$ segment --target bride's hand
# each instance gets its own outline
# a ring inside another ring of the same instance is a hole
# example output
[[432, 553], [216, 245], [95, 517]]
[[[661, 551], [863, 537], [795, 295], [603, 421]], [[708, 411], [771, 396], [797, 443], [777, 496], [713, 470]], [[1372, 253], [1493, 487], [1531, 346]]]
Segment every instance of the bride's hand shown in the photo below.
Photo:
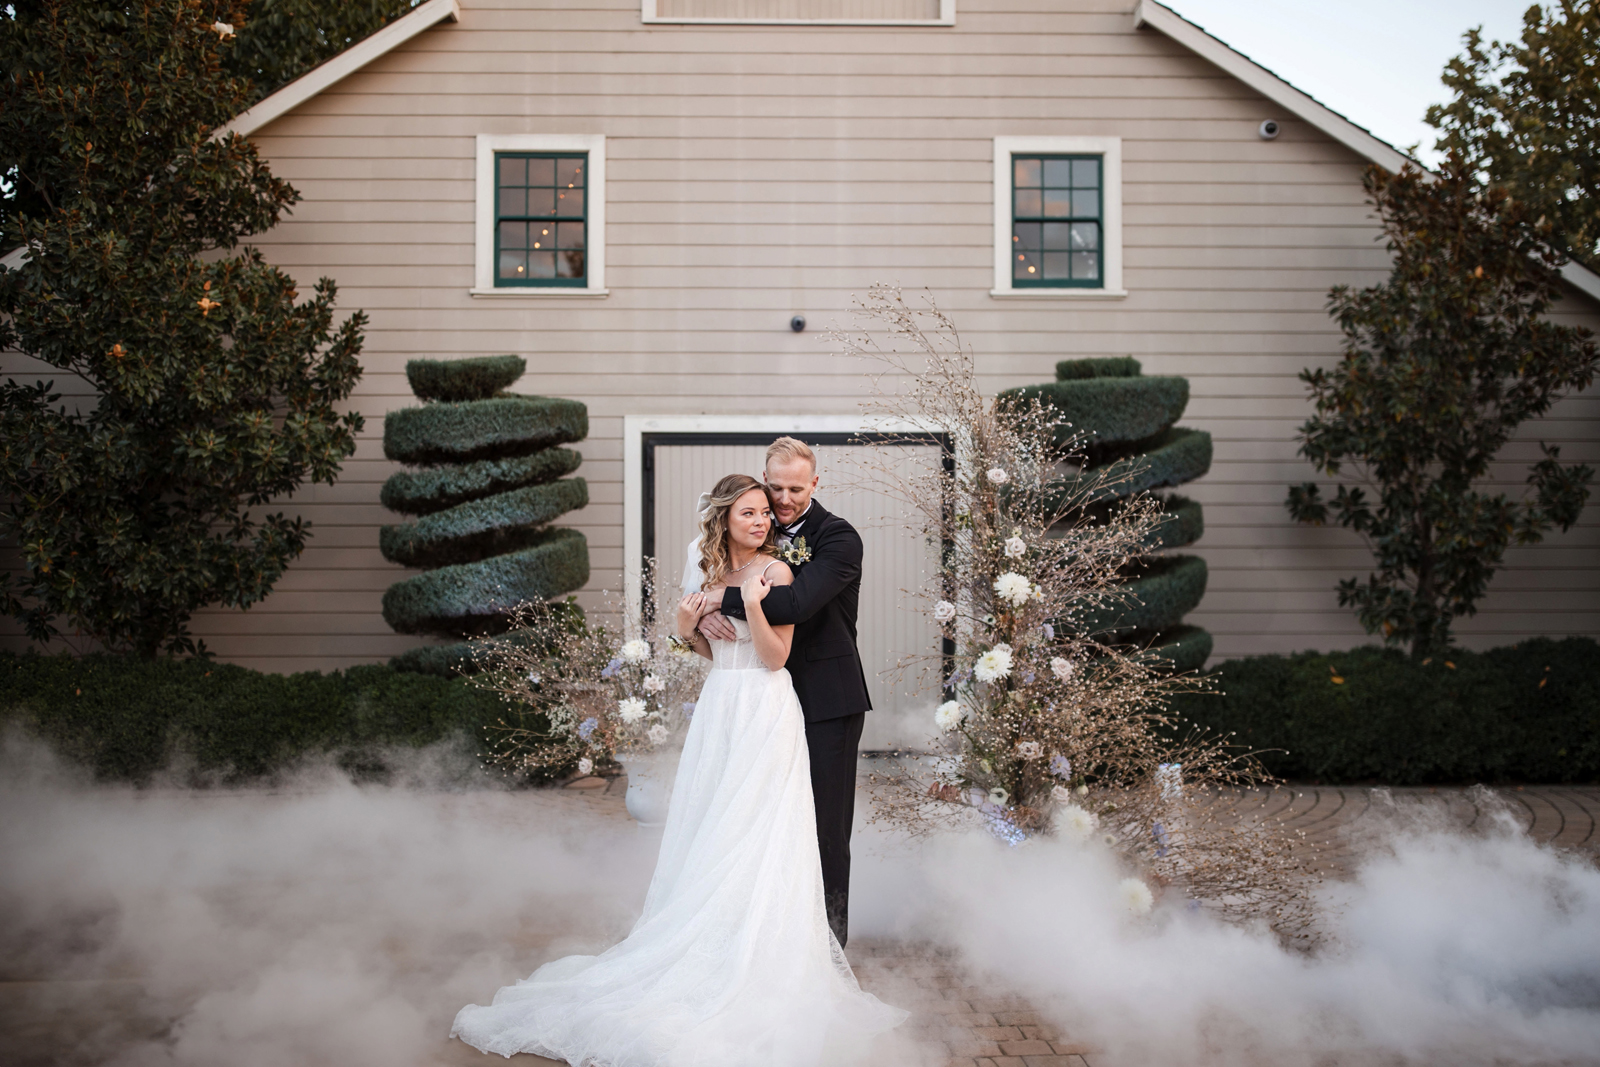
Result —
[[677, 628], [680, 636], [689, 635], [686, 640], [691, 639], [698, 623], [706, 600], [706, 594], [699, 592], [687, 594], [680, 602], [677, 613]]
[[743, 602], [747, 606], [761, 601], [765, 599], [771, 587], [770, 581], [763, 574], [753, 576], [745, 580], [741, 587]]

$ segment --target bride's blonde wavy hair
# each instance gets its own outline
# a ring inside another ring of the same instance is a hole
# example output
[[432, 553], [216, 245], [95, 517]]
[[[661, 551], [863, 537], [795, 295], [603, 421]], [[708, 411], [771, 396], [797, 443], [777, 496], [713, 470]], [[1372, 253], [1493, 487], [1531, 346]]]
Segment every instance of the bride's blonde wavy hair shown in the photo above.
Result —
[[[719, 584], [729, 573], [731, 561], [728, 545], [728, 517], [734, 502], [754, 488], [766, 493], [766, 485], [745, 474], [731, 474], [720, 479], [710, 491], [708, 505], [700, 518], [700, 568], [704, 578], [704, 588]], [[775, 557], [779, 555], [776, 540], [777, 525], [775, 516], [757, 553]]]

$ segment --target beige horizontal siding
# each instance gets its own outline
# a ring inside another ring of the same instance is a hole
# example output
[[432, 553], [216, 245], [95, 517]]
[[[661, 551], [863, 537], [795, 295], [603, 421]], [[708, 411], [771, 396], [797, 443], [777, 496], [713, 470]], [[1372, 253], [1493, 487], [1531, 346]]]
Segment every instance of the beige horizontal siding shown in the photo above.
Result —
[[[1388, 263], [1360, 187], [1361, 160], [1157, 33], [1133, 30], [1125, 0], [961, 0], [954, 28], [641, 25], [639, 0], [464, 0], [461, 22], [438, 26], [303, 105], [256, 135], [266, 157], [306, 198], [258, 244], [299, 279], [336, 278], [342, 307], [370, 314], [362, 381], [351, 404], [368, 423], [338, 485], [304, 487], [286, 506], [314, 522], [311, 544], [268, 599], [248, 612], [205, 610], [194, 628], [223, 658], [270, 670], [328, 668], [385, 658], [416, 642], [389, 632], [378, 611], [383, 589], [407, 573], [377, 553], [378, 487], [395, 468], [381, 457], [382, 415], [413, 401], [402, 372], [407, 358], [520, 352], [530, 365], [520, 389], [581, 399], [591, 408], [591, 437], [580, 446], [592, 503], [565, 520], [589, 536], [594, 575], [585, 600], [620, 584], [623, 547], [622, 416], [634, 414], [856, 413], [865, 385], [862, 365], [828, 353], [822, 329], [849, 320], [850, 298], [877, 280], [933, 289], [974, 349], [986, 390], [1050, 379], [1056, 359], [1134, 354], [1149, 373], [1186, 375], [1193, 396], [1183, 424], [1211, 431], [1216, 447], [1212, 473], [1181, 490], [1205, 504], [1210, 591], [1192, 620], [1214, 631], [1218, 656], [1349, 646], [1368, 640], [1333, 593], [1338, 579], [1369, 572], [1372, 557], [1349, 531], [1296, 527], [1282, 509], [1287, 486], [1313, 477], [1296, 453], [1295, 432], [1310, 412], [1298, 371], [1336, 360], [1342, 340], [1324, 311], [1330, 286], [1379, 281]], [[474, 136], [480, 133], [597, 133], [607, 135], [607, 299], [472, 300]], [[1114, 135], [1123, 138], [1126, 300], [992, 299], [991, 153], [995, 135]], [[1574, 531], [1510, 553], [1478, 615], [1458, 624], [1465, 643], [1482, 647], [1542, 634], [1600, 633], [1600, 517], [1592, 506]], [[1545, 420], [1525, 427], [1492, 468], [1489, 485], [1518, 494], [1541, 440], [1561, 444], [1563, 459], [1600, 465], [1600, 396], [1567, 398]], [[1596, 307], [1576, 295], [1559, 309], [1562, 318], [1600, 327]], [[1269, 116], [1283, 124], [1278, 140], [1261, 142], [1255, 126]], [[808, 316], [805, 334], [787, 329], [792, 314]]]

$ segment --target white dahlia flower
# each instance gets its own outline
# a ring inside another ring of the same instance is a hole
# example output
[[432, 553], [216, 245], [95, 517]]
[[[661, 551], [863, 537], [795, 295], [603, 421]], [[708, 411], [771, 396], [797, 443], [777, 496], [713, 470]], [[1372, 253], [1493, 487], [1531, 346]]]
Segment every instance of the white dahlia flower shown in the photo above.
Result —
[[989, 469], [986, 473], [987, 480], [992, 484], [997, 485], [1004, 484], [1010, 480], [1008, 472], [1002, 468], [996, 467]]
[[620, 701], [618, 705], [618, 713], [623, 722], [630, 724], [636, 723], [644, 718], [646, 714], [646, 703], [642, 698], [630, 697]]
[[579, 774], [585, 776], [591, 774], [593, 770], [593, 761], [587, 757], [583, 757], [578, 761], [577, 768]]
[[1008, 677], [1012, 667], [1012, 651], [1009, 644], [998, 644], [978, 658], [974, 665], [974, 676], [981, 682], [992, 682]]
[[956, 727], [965, 717], [966, 713], [964, 708], [955, 700], [943, 702], [935, 711], [935, 722], [941, 731], [948, 732]]
[[1051, 798], [1058, 803], [1065, 805], [1070, 803], [1072, 794], [1070, 788], [1062, 785], [1054, 785], [1051, 790]]
[[993, 583], [994, 590], [999, 598], [1015, 607], [1025, 604], [1034, 594], [1034, 585], [1024, 576], [1014, 572], [1007, 572], [1000, 575]]
[[[1098, 819], [1096, 815], [1079, 806], [1068, 803], [1062, 809], [1060, 815], [1060, 825], [1069, 839], [1080, 842], [1085, 841], [1093, 834], [1098, 825]], [[1052, 796], [1062, 788], [1058, 786], [1052, 792]]]
[[1070, 680], [1076, 669], [1071, 661], [1063, 657], [1055, 657], [1050, 660], [1050, 668], [1053, 674], [1060, 680], [1064, 682]]
[[1123, 903], [1133, 915], [1149, 914], [1153, 906], [1153, 895], [1145, 882], [1137, 878], [1130, 877], [1121, 881], [1118, 887], [1118, 893]]
[[1019, 558], [1026, 554], [1027, 550], [1026, 542], [1019, 536], [1013, 535], [1004, 542], [1004, 554], [1010, 558]]
[[642, 662], [650, 658], [650, 648], [647, 642], [641, 639], [634, 639], [625, 643], [620, 650], [620, 656], [625, 662], [636, 663]]
[[935, 604], [933, 611], [933, 617], [935, 621], [942, 623], [953, 620], [956, 615], [956, 606], [949, 601], [941, 600]]
[[666, 687], [666, 683], [658, 676], [654, 674], [648, 674], [643, 681], [642, 686], [645, 691], [651, 693], [658, 693], [664, 691]]

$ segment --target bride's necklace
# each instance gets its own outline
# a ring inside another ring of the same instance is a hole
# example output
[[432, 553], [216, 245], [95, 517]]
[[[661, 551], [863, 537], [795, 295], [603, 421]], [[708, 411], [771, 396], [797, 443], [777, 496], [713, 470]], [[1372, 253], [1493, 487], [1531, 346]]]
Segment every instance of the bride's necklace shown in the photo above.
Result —
[[759, 559], [761, 554], [758, 553], [745, 564], [736, 568], [732, 568], [727, 572], [730, 574], [734, 574], [746, 569]]

